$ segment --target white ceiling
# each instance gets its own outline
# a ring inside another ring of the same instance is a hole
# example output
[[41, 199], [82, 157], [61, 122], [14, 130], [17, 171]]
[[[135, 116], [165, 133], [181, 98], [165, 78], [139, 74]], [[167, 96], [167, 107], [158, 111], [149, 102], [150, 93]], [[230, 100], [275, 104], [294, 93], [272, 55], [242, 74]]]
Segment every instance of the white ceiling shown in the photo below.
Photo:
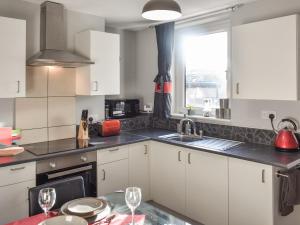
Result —
[[[64, 4], [67, 9], [84, 13], [100, 16], [105, 18], [108, 25], [112, 27], [125, 28], [129, 28], [133, 29], [137, 28], [142, 27], [148, 24], [153, 23], [146, 20], [141, 17], [141, 12], [144, 5], [148, 0], [51, 0]], [[211, 10], [243, 3], [251, 2], [256, 0], [176, 0], [181, 5], [184, 17], [191, 15], [200, 14]], [[43, 0], [24, 0], [31, 2], [39, 4], [45, 1]]]

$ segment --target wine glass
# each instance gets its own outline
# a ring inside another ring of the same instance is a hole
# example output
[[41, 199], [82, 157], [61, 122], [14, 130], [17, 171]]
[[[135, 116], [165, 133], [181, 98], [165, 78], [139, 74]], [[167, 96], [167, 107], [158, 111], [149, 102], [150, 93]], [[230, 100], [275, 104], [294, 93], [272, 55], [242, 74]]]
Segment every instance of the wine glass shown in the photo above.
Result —
[[128, 187], [127, 189], [126, 187], [125, 200], [127, 205], [130, 210], [131, 210], [132, 216], [131, 224], [134, 225], [134, 213], [136, 208], [140, 205], [142, 196], [141, 191], [141, 189], [137, 187]]
[[54, 206], [56, 199], [56, 192], [54, 188], [44, 188], [40, 190], [39, 195], [38, 201], [40, 206], [43, 210], [46, 216], [47, 217], [48, 217], [48, 213], [50, 209]]

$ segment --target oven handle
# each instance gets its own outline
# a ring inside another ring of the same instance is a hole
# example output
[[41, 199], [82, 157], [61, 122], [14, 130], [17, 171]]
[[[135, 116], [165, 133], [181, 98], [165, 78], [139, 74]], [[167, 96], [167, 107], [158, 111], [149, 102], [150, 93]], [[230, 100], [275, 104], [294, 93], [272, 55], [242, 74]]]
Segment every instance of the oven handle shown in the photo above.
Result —
[[94, 167], [91, 165], [87, 166], [82, 167], [69, 170], [64, 171], [51, 174], [47, 174], [48, 179], [52, 179], [63, 176], [73, 174], [75, 173], [87, 171], [92, 169]]

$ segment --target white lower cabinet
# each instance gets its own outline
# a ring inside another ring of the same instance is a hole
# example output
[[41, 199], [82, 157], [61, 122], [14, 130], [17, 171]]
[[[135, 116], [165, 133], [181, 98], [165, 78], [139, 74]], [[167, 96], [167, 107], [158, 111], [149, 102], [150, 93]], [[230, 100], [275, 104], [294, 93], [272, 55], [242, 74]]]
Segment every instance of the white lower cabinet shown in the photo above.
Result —
[[273, 220], [273, 207], [275, 207], [273, 201], [273, 170], [272, 166], [231, 158], [229, 158], [229, 225], [271, 225], [275, 224]]
[[0, 168], [1, 181], [0, 188], [0, 224], [5, 224], [28, 216], [29, 214], [28, 189], [35, 186], [35, 177], [36, 173], [35, 166], [35, 162], [31, 163], [28, 163], [11, 166]]
[[150, 181], [149, 162], [150, 146], [149, 142], [143, 142], [141, 143], [133, 144], [129, 146], [129, 185], [132, 186], [136, 186], [141, 188], [142, 192], [142, 196], [144, 201], [150, 200]]
[[101, 196], [121, 190], [125, 190], [128, 185], [128, 159], [125, 159], [101, 165], [98, 165], [98, 178], [98, 196]]
[[30, 180], [32, 181], [28, 181], [11, 185], [0, 187], [0, 197], [1, 201], [0, 208], [0, 224], [5, 224], [28, 216], [29, 210], [28, 193], [28, 189], [35, 186], [35, 180]]
[[186, 150], [187, 154], [188, 154], [186, 168], [186, 215], [195, 220], [207, 225], [228, 225], [228, 158], [214, 154], [198, 151]]
[[98, 150], [97, 155], [97, 192], [98, 196], [101, 196], [121, 190], [125, 190], [128, 185], [129, 181], [129, 174], [128, 155], [129, 145], [122, 146], [116, 147], [100, 150]]
[[185, 211], [185, 163], [186, 157], [182, 148], [173, 145], [165, 144], [157, 142], [151, 142], [150, 165], [150, 172], [151, 194], [152, 200], [169, 208], [175, 211], [182, 213]]

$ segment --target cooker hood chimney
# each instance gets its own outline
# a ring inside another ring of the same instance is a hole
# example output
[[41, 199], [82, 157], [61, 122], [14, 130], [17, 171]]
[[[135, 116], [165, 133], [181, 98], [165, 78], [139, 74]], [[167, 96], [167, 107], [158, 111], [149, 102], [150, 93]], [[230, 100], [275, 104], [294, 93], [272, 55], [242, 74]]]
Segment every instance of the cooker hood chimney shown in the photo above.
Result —
[[65, 21], [64, 18], [64, 7], [62, 4], [48, 1], [41, 4], [40, 23], [40, 52], [36, 54], [27, 60], [27, 65], [34, 66], [58, 66], [71, 68], [94, 64], [91, 60], [85, 57], [66, 51]]

